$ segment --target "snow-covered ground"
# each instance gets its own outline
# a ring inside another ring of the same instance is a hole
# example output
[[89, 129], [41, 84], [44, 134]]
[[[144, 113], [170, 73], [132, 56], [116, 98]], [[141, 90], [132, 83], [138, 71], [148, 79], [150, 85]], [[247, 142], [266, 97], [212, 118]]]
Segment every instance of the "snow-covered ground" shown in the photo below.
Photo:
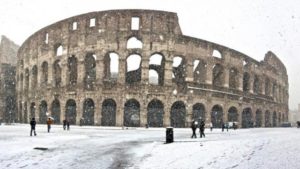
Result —
[[[71, 126], [71, 131], [66, 131], [62, 130], [62, 126], [52, 126], [51, 133], [46, 133], [46, 125], [37, 125], [37, 136], [29, 137], [30, 125], [16, 124], [14, 125], [0, 125], [0, 169], [10, 168], [14, 169], [19, 168], [58, 169], [56, 168], [66, 169], [70, 168], [74, 169], [130, 168], [136, 169], [145, 168], [157, 169], [162, 168], [237, 168], [285, 169], [296, 169], [300, 168], [300, 129], [294, 128], [274, 128], [229, 130], [229, 132], [221, 132], [218, 128], [211, 132], [206, 128], [206, 138], [191, 139], [191, 129], [174, 129], [174, 136], [175, 142], [170, 144], [165, 144], [165, 128], [160, 128], [156, 129], [152, 128], [147, 129], [143, 128], [130, 129], [97, 127], [87, 127]], [[49, 149], [45, 151], [33, 149], [36, 147], [44, 147]]]

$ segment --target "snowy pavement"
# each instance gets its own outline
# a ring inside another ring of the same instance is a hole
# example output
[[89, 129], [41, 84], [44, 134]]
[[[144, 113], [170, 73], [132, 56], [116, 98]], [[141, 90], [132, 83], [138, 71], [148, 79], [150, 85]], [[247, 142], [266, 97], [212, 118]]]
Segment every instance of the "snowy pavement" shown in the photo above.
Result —
[[[165, 128], [152, 128], [148, 129], [142, 128], [124, 129], [117, 127], [87, 127], [71, 126], [71, 131], [66, 131], [62, 130], [62, 126], [52, 126], [51, 133], [47, 133], [46, 125], [37, 125], [37, 137], [29, 137], [30, 125], [17, 124], [15, 125], [0, 125], [0, 169], [32, 168], [45, 169], [51, 168], [54, 169], [79, 169], [126, 168], [138, 169], [143, 168], [149, 169], [178, 168], [189, 168], [193, 169], [204, 168], [217, 168], [267, 169], [295, 169], [300, 168], [300, 129], [294, 128], [277, 128], [247, 129], [231, 130], [223, 132], [216, 128], [212, 133], [206, 128], [206, 138], [191, 139], [191, 129], [174, 129], [174, 136], [175, 142], [170, 144], [165, 144]], [[48, 148], [48, 150], [36, 150], [35, 147], [41, 147]]]

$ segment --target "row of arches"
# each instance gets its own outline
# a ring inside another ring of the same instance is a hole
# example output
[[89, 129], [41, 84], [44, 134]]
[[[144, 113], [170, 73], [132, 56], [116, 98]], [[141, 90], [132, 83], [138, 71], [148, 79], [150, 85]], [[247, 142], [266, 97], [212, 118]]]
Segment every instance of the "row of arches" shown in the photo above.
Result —
[[[233, 106], [229, 108], [227, 113], [224, 113], [222, 106], [218, 105], [214, 105], [211, 110], [207, 112], [204, 104], [200, 103], [197, 103], [192, 106], [192, 119], [197, 120], [203, 119], [207, 122], [212, 122], [214, 127], [221, 127], [224, 122], [240, 122], [242, 128], [256, 127], [260, 127], [264, 126], [269, 127], [274, 127], [287, 119], [284, 113], [279, 113], [267, 111], [264, 113], [258, 108], [254, 114], [251, 108], [244, 108], [240, 114], [237, 108]], [[52, 102], [50, 108], [48, 108], [47, 102], [43, 100], [39, 105], [39, 123], [46, 123], [47, 117], [52, 116], [55, 123], [61, 123], [62, 119], [60, 118], [68, 119], [71, 124], [78, 124], [78, 119], [81, 119], [80, 123], [84, 125], [95, 125], [95, 119], [95, 102], [89, 98], [84, 100], [82, 110], [81, 117], [77, 117], [78, 113], [76, 101], [72, 99], [67, 100], [64, 111], [61, 107], [60, 102], [57, 98]], [[141, 126], [141, 107], [139, 102], [133, 98], [124, 103], [123, 126], [136, 127]], [[165, 108], [163, 103], [157, 99], [152, 99], [147, 106], [147, 124], [151, 127], [164, 127]], [[172, 104], [170, 111], [170, 125], [174, 127], [187, 127], [189, 123], [187, 109], [185, 103], [182, 101], [177, 101]], [[97, 119], [101, 122], [101, 126], [116, 126], [117, 104], [113, 99], [107, 99], [102, 102], [101, 115], [101, 119]], [[35, 117], [36, 113], [36, 106], [33, 101], [30, 106], [30, 117]], [[24, 122], [27, 122], [27, 110], [23, 109], [24, 118]], [[28, 105], [25, 101], [24, 109]], [[61, 114], [63, 110], [65, 114]]]
[[[245, 93], [251, 91], [257, 94], [264, 94], [267, 96], [272, 96], [277, 100], [275, 101], [283, 102], [287, 92], [283, 87], [267, 77], [260, 76], [255, 74], [250, 76], [250, 72], [239, 72], [237, 68], [232, 67], [227, 70], [221, 63], [217, 63], [210, 68], [204, 60], [198, 59], [193, 62], [194, 66], [193, 71], [194, 81], [198, 83], [206, 83], [207, 79], [208, 70], [212, 68], [212, 86], [219, 87], [224, 87], [225, 83], [226, 71], [228, 71], [228, 88], [238, 90], [242, 89]], [[102, 72], [97, 69], [97, 56], [93, 53], [87, 53], [83, 62], [83, 68], [81, 68], [81, 64], [75, 55], [70, 56], [67, 60], [66, 81], [66, 85], [72, 88], [76, 86], [79, 79], [78, 75], [82, 70], [84, 75], [82, 78], [84, 85], [83, 85], [86, 90], [94, 90], [96, 82], [98, 76], [97, 72]], [[39, 69], [35, 64], [29, 71], [29, 68], [25, 68], [25, 84], [23, 84], [24, 77], [22, 72], [19, 76], [21, 89], [28, 91], [29, 85], [29, 80], [30, 80], [32, 88], [35, 88], [38, 81], [39, 70], [41, 70], [40, 80], [39, 84], [44, 85], [49, 83], [49, 65], [47, 61], [43, 61]], [[148, 78], [150, 84], [163, 86], [165, 77], [165, 58], [163, 54], [159, 53], [155, 53], [149, 57]], [[140, 54], [134, 53], [126, 57], [125, 76], [125, 80], [126, 84], [133, 84], [141, 81], [142, 77], [142, 58]], [[113, 51], [105, 55], [104, 60], [104, 74], [103, 78], [107, 81], [112, 81], [118, 79], [119, 75], [119, 55]], [[175, 83], [179, 85], [185, 84], [185, 80], [187, 76], [187, 60], [182, 56], [174, 56], [173, 61], [172, 78]], [[52, 64], [52, 84], [56, 87], [60, 87], [62, 83], [62, 64], [59, 58]]]

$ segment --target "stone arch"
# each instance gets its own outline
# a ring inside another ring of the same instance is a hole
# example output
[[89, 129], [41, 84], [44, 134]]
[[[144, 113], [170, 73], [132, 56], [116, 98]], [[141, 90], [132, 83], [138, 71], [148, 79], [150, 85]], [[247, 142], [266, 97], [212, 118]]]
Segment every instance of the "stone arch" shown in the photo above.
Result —
[[116, 124], [116, 112], [117, 106], [116, 102], [112, 99], [105, 99], [102, 104], [102, 110], [101, 125], [104, 126], [115, 126]]
[[17, 105], [16, 98], [12, 96], [9, 96], [5, 97], [5, 99], [4, 118], [5, 122], [10, 123], [11, 123], [15, 122], [16, 118]]
[[141, 71], [142, 57], [140, 55], [136, 54], [132, 54], [128, 56], [126, 60], [126, 84], [133, 84], [141, 81]]
[[124, 106], [124, 126], [133, 127], [139, 127], [140, 125], [140, 105], [138, 101], [134, 99], [127, 100]]
[[228, 122], [238, 122], [238, 111], [236, 107], [233, 106], [229, 108], [228, 111]]
[[224, 69], [222, 65], [220, 64], [215, 64], [213, 67], [212, 80], [212, 84], [213, 86], [217, 86], [222, 87], [224, 83]]
[[30, 106], [30, 118], [35, 118], [35, 114], [36, 108], [35, 102], [32, 102]]
[[238, 70], [234, 67], [232, 67], [231, 69], [230, 67], [229, 74], [229, 88], [236, 89], [238, 89], [239, 85], [239, 74]]
[[47, 85], [48, 81], [48, 62], [44, 61], [42, 64], [41, 68], [42, 70], [41, 84], [43, 85]]
[[222, 56], [222, 55], [220, 51], [216, 49], [214, 49], [212, 55], [213, 57], [220, 58], [221, 60]]
[[223, 108], [219, 105], [214, 105], [211, 112], [211, 121], [213, 125], [213, 127], [218, 128], [222, 127], [223, 121]]
[[253, 87], [253, 92], [257, 94], [261, 93], [260, 80], [258, 76], [256, 75], [254, 76]]
[[84, 122], [84, 125], [93, 125], [94, 123], [94, 116], [95, 108], [94, 101], [92, 99], [88, 98], [86, 99], [85, 100], [83, 104], [83, 111], [82, 118]]
[[63, 47], [61, 43], [57, 43], [59, 44], [55, 44], [54, 47], [55, 52], [55, 56], [59, 56], [63, 55]]
[[61, 75], [62, 69], [60, 65], [60, 60], [56, 60], [53, 65], [53, 71], [54, 85], [55, 87], [59, 87], [61, 86], [61, 82], [62, 80]]
[[157, 99], [154, 99], [150, 102], [149, 103], [147, 109], [147, 123], [149, 126], [150, 127], [162, 127], [163, 125], [164, 110], [164, 106], [162, 102], [161, 101]]
[[25, 70], [25, 91], [27, 92], [29, 88], [29, 71], [27, 67]]
[[44, 100], [43, 99], [40, 103], [39, 108], [39, 123], [44, 124], [46, 124], [48, 113], [48, 111], [47, 113], [48, 109], [47, 102]]
[[[150, 56], [149, 63], [149, 83], [153, 84], [162, 85], [164, 84], [164, 76], [165, 62], [165, 58], [162, 54], [156, 53], [154, 53], [154, 54]], [[151, 79], [153, 75], [158, 75], [157, 76], [155, 79], [155, 81], [158, 83], [151, 83]], [[154, 70], [155, 72], [153, 72]], [[156, 74], [154, 73], [156, 72]]]
[[85, 73], [84, 82], [84, 86], [86, 90], [93, 90], [96, 80], [96, 55], [93, 53], [88, 53], [85, 57], [84, 63], [85, 67]]
[[67, 119], [70, 123], [71, 124], [76, 124], [76, 114], [77, 116], [76, 111], [76, 102], [72, 99], [68, 99], [70, 100], [67, 100], [66, 104], [65, 119]]
[[250, 74], [248, 72], [244, 72], [243, 77], [243, 90], [244, 92], [248, 92], [250, 89]]
[[201, 59], [197, 60], [195, 60], [193, 64], [194, 64], [193, 71], [194, 71], [193, 76], [194, 74], [194, 81], [198, 83], [205, 83], [206, 79], [207, 70], [207, 66], [206, 62]]
[[37, 80], [38, 72], [37, 67], [35, 64], [32, 68], [31, 75], [32, 73], [31, 84], [31, 88], [34, 89], [36, 88]]
[[138, 48], [142, 49], [143, 48], [143, 44], [141, 40], [140, 40], [136, 37], [132, 36], [134, 37], [130, 37], [127, 41], [127, 49]]
[[182, 56], [175, 56], [173, 59], [173, 77], [174, 75], [173, 80], [177, 83], [175, 84], [180, 84], [178, 85], [185, 83], [186, 71], [186, 61], [184, 57]]
[[60, 101], [58, 99], [54, 99], [56, 100], [53, 100], [51, 107], [51, 116], [53, 117], [54, 121], [55, 124], [59, 124], [60, 122], [60, 116], [61, 112]]
[[171, 126], [175, 127], [179, 127], [181, 128], [185, 127], [186, 108], [184, 102], [180, 101], [175, 101], [177, 102], [174, 102], [171, 108], [171, 117], [170, 115]]
[[256, 122], [255, 126], [258, 127], [262, 127], [263, 121], [263, 114], [261, 110], [259, 109], [257, 109], [256, 113], [256, 117], [255, 124]]
[[274, 111], [272, 117], [272, 125], [273, 127], [277, 127], [277, 115], [276, 111]]
[[78, 69], [77, 64], [78, 66], [78, 61], [76, 57], [74, 56], [76, 55], [72, 55], [72, 56], [68, 58], [68, 72], [69, 86], [75, 86], [77, 83], [78, 73]]
[[206, 116], [205, 107], [202, 103], [197, 103], [195, 104], [194, 104], [192, 108], [193, 108], [193, 119], [199, 122], [200, 122], [201, 119], [205, 121], [206, 120]]
[[252, 111], [251, 108], [248, 107], [248, 108], [243, 109], [242, 116], [242, 128], [248, 128], [253, 127]]
[[265, 127], [271, 127], [271, 120], [270, 122], [271, 116], [269, 110], [266, 110], [265, 115]]
[[116, 79], [118, 78], [119, 70], [119, 55], [117, 53], [113, 52], [110, 52], [106, 54], [104, 58], [104, 75], [105, 73], [104, 77], [107, 79]]

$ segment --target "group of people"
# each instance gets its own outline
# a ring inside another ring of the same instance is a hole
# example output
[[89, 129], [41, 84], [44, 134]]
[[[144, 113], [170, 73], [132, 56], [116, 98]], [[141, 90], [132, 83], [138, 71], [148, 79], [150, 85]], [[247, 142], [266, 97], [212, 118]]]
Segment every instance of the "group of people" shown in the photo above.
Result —
[[[30, 134], [31, 137], [33, 133], [35, 137], [37, 135], [36, 132], [36, 122], [35, 118], [32, 118], [30, 122], [31, 129]], [[70, 130], [70, 122], [66, 119], [64, 119], [63, 122], [63, 129], [65, 130], [67, 130], [65, 129]], [[51, 124], [53, 123], [53, 119], [49, 118], [47, 120], [47, 130], [49, 134], [51, 129]]]
[[199, 127], [200, 137], [200, 138], [205, 137], [205, 133], [204, 132], [205, 128], [205, 124], [204, 120], [200, 120], [199, 125], [197, 121], [193, 121], [191, 126], [193, 133], [191, 137], [192, 138], [197, 138], [196, 131], [197, 127]]

